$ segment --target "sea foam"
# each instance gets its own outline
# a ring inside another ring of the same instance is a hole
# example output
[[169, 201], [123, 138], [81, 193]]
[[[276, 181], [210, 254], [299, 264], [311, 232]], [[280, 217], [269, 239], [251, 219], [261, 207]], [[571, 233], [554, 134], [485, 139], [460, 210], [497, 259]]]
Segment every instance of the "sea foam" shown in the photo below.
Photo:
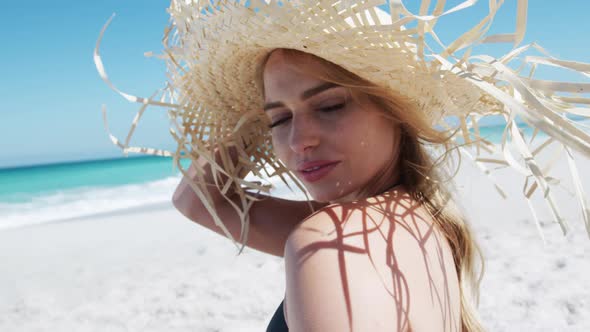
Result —
[[[83, 187], [72, 189], [66, 189], [46, 194], [33, 195], [25, 202], [0, 202], [0, 230], [47, 223], [65, 221], [102, 214], [114, 213], [126, 210], [165, 204], [171, 202], [173, 192], [181, 179], [181, 175], [143, 183], [104, 187]], [[299, 200], [306, 199], [302, 193], [292, 192], [278, 179], [273, 179], [271, 194], [276, 197]], [[250, 174], [246, 179], [250, 181], [262, 181]], [[290, 182], [292, 189], [297, 187]]]
[[64, 221], [70, 219], [90, 216], [100, 214], [170, 202], [174, 189], [180, 181], [180, 177], [170, 177], [163, 179], [140, 184], [132, 184], [109, 187], [86, 187], [63, 190], [48, 194], [32, 197], [28, 202], [12, 203], [0, 203], [0, 230], [4, 229], [51, 222]]

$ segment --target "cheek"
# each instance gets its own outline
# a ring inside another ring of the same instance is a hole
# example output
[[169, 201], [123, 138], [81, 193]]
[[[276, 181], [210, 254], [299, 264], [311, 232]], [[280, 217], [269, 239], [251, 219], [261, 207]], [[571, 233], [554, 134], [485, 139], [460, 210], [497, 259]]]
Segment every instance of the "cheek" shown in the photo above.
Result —
[[375, 126], [381, 125], [380, 124], [367, 117], [365, 111], [360, 111], [354, 116], [341, 122], [338, 129], [334, 130], [336, 138], [340, 144], [349, 147], [350, 150], [356, 154], [370, 154], [372, 151], [366, 149], [373, 148], [376, 140]]
[[272, 139], [273, 150], [277, 158], [278, 158], [285, 164], [287, 164], [288, 160], [288, 154], [289, 150], [288, 147], [287, 140], [283, 134], [274, 132], [273, 133], [271, 137]]
[[395, 137], [393, 125], [390, 124], [388, 120], [380, 116], [374, 116], [369, 121], [365, 121], [357, 134], [357, 143], [356, 154], [365, 161], [364, 166], [369, 173], [380, 169], [393, 158], [393, 150]]

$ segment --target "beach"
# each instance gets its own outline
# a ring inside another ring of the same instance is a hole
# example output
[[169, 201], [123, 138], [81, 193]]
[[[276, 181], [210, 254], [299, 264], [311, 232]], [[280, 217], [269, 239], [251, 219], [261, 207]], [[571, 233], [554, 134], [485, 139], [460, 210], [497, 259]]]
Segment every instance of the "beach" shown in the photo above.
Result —
[[[285, 279], [282, 259], [246, 248], [241, 256], [236, 256], [236, 247], [228, 240], [186, 219], [167, 202], [114, 212], [67, 219], [62, 221], [0, 230], [0, 332], [40, 331], [263, 331], [284, 296]], [[468, 216], [486, 259], [486, 271], [482, 284], [479, 311], [485, 327], [490, 331], [590, 331], [590, 288], [586, 285], [590, 272], [590, 242], [584, 228], [577, 202], [564, 192], [555, 191], [563, 213], [569, 221], [571, 233], [564, 237], [559, 226], [551, 221], [550, 215], [540, 198], [534, 200], [547, 244], [542, 241], [521, 193], [523, 180], [509, 173], [503, 179], [509, 199], [503, 201], [490, 183], [470, 162], [464, 161], [457, 179], [458, 200]], [[577, 158], [584, 186], [590, 188], [587, 171], [590, 167], [589, 160]], [[555, 167], [559, 171], [567, 171], [567, 163], [561, 162]]]
[[[590, 225], [584, 225], [580, 202], [575, 199], [576, 183], [590, 196], [590, 116], [590, 47], [588, 47], [590, 1], [319, 1], [104, 1], [4, 1], [0, 15], [6, 28], [0, 30], [3, 103], [0, 118], [0, 332], [264, 332], [285, 295], [286, 280], [284, 259], [246, 247], [241, 254], [230, 240], [184, 217], [170, 202], [184, 168], [208, 149], [238, 147], [238, 158], [249, 169], [280, 175], [281, 156], [292, 167], [307, 169], [337, 160], [368, 173], [350, 172], [350, 179], [364, 179], [390, 151], [403, 152], [395, 161], [404, 161], [404, 168], [416, 165], [406, 138], [393, 150], [384, 128], [391, 119], [398, 130], [391, 137], [415, 136], [428, 153], [437, 148], [440, 137], [448, 136], [451, 152], [466, 148], [456, 180], [455, 199], [482, 251], [485, 267], [477, 310], [484, 328], [491, 332], [590, 332]], [[567, 227], [559, 226], [539, 187], [528, 202], [523, 196], [526, 187], [522, 172], [536, 157], [545, 162], [554, 161], [550, 193]], [[277, 179], [257, 179], [250, 173], [248, 180], [276, 186], [271, 194], [285, 199], [304, 199], [304, 195], [292, 193]], [[581, 176], [572, 180], [566, 155], [555, 144], [586, 152], [587, 159], [573, 153]], [[291, 137], [280, 140], [270, 127], [291, 121]], [[373, 115], [354, 111], [392, 110], [379, 124]], [[479, 153], [490, 163], [482, 170], [469, 159]], [[344, 301], [340, 298], [328, 298], [324, 309]], [[300, 61], [300, 52], [312, 54], [311, 61]], [[329, 185], [346, 186], [344, 175]], [[495, 179], [506, 195], [505, 200], [492, 184]], [[296, 50], [292, 52], [269, 53], [278, 47]]]
[[236, 258], [233, 243], [193, 223], [188, 222], [172, 208], [162, 206], [148, 211], [127, 213], [9, 230], [0, 233], [0, 254], [2, 263], [0, 269], [0, 331], [260, 331], [281, 300], [284, 284], [281, 259], [250, 250]]

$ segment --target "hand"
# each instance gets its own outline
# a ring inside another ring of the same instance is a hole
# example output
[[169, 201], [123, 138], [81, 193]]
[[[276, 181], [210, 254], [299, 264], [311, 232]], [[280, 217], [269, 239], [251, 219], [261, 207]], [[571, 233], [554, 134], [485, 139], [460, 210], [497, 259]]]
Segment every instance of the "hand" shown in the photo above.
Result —
[[[198, 183], [203, 183], [207, 184], [207, 190], [212, 197], [215, 203], [223, 199], [222, 195], [227, 197], [232, 195], [241, 183], [239, 180], [243, 180], [250, 171], [251, 166], [244, 163], [244, 159], [247, 163], [250, 158], [243, 150], [240, 154], [239, 149], [246, 150], [246, 147], [240, 147], [234, 142], [229, 141], [220, 144], [215, 148], [213, 158], [211, 156], [200, 155], [198, 158], [193, 160], [181, 183], [188, 186], [187, 181], [191, 181]], [[228, 184], [230, 175], [234, 183]], [[214, 159], [215, 165], [210, 162]]]

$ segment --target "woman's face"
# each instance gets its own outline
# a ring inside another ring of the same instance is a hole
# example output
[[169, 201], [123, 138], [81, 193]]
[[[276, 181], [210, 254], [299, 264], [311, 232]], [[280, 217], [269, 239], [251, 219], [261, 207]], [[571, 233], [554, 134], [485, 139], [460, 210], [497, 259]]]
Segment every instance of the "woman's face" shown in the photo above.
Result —
[[397, 151], [395, 129], [391, 121], [384, 118], [377, 106], [365, 99], [358, 103], [353, 102], [347, 88], [327, 83], [303, 73], [301, 66], [306, 66], [305, 71], [310, 72], [322, 64], [317, 61], [309, 61], [302, 65], [287, 62], [281, 50], [276, 50], [270, 55], [263, 74], [266, 116], [270, 119], [273, 144], [276, 155], [303, 183], [314, 199], [321, 202], [350, 201], [356, 199], [359, 191], [394, 158], [394, 143]]

